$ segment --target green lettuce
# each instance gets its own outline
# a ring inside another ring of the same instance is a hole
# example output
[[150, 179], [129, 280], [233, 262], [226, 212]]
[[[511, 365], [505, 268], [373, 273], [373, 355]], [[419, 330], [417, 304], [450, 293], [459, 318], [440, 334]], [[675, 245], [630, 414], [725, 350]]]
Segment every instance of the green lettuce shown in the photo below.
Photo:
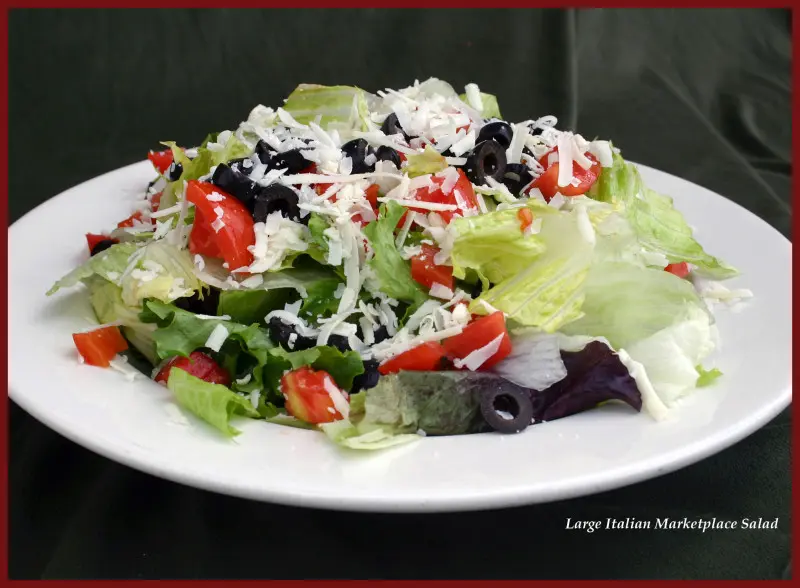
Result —
[[345, 448], [357, 450], [382, 450], [420, 440], [422, 437], [416, 434], [393, 434], [382, 429], [378, 428], [363, 432], [348, 419], [343, 419], [319, 425], [319, 429], [333, 442]]
[[[480, 92], [482, 104], [481, 116], [485, 119], [495, 118], [502, 119], [502, 116], [499, 107], [498, 101], [495, 95]], [[467, 95], [465, 93], [458, 96], [464, 102], [468, 104]]]
[[644, 267], [630, 263], [614, 261], [595, 264], [586, 279], [584, 286], [583, 316], [563, 327], [562, 331], [568, 335], [586, 335], [592, 337], [605, 337], [616, 349], [625, 348], [660, 331], [689, 316], [699, 309], [708, 323], [708, 315], [703, 311], [704, 306], [691, 283], [663, 270]]
[[221, 291], [216, 314], [230, 316], [232, 321], [245, 324], [263, 323], [265, 316], [271, 311], [284, 308], [285, 304], [293, 301], [298, 297], [296, 292], [290, 288], [269, 290], [260, 289], [254, 290], [229, 290]]
[[253, 407], [249, 400], [235, 393], [223, 385], [209, 383], [201, 379], [197, 378], [178, 368], [172, 368], [169, 375], [167, 387], [174, 395], [179, 404], [217, 429], [226, 436], [231, 437], [240, 434], [239, 430], [230, 425], [230, 420], [233, 415], [241, 415], [253, 418], [258, 418], [259, 414]]
[[713, 380], [715, 375], [704, 376], [697, 368], [715, 347], [716, 332], [705, 309], [695, 306], [672, 324], [643, 339], [630, 344], [626, 349], [630, 357], [643, 366], [655, 392], [667, 407], [673, 406], [678, 399], [695, 390], [698, 384]]
[[142, 308], [127, 306], [122, 299], [122, 291], [120, 287], [95, 275], [86, 282], [90, 295], [90, 301], [98, 321], [102, 324], [116, 322], [120, 324], [123, 334], [132, 346], [138, 350], [151, 364], [156, 364], [158, 360], [155, 349], [153, 334], [156, 329], [155, 325], [143, 323], [139, 317]]
[[[544, 240], [537, 234], [527, 235], [522, 231], [518, 214], [520, 209], [512, 208], [476, 216], [459, 218], [451, 222], [449, 228], [455, 235], [451, 256], [452, 260], [454, 277], [461, 279], [466, 278], [466, 269], [472, 269], [491, 283], [499, 283], [518, 274], [533, 262], [545, 249]], [[550, 209], [544, 213], [554, 210], [531, 200], [529, 207], [535, 215], [541, 213], [540, 208]]]
[[375, 254], [369, 263], [377, 278], [382, 292], [394, 299], [408, 302], [414, 305], [418, 305], [427, 300], [427, 296], [411, 276], [410, 266], [408, 262], [403, 259], [396, 247], [394, 230], [406, 210], [402, 205], [389, 201], [381, 206], [378, 219], [368, 224], [364, 229], [364, 233], [367, 237]]
[[265, 316], [271, 311], [284, 308], [285, 304], [302, 299], [299, 316], [306, 319], [315, 319], [319, 316], [328, 317], [338, 309], [339, 300], [335, 295], [341, 281], [338, 275], [326, 268], [317, 265], [316, 267], [300, 267], [287, 269], [277, 273], [271, 272], [264, 274], [264, 280], [258, 289], [221, 291], [218, 309], [218, 315], [229, 315], [233, 321], [246, 324], [263, 323]]
[[419, 176], [438, 173], [448, 167], [445, 157], [438, 152], [429, 145], [427, 145], [422, 153], [407, 155], [407, 164], [404, 170], [408, 176], [412, 178]]
[[266, 331], [255, 324], [247, 325], [221, 319], [201, 319], [194, 313], [180, 309], [171, 304], [165, 304], [155, 300], [147, 300], [140, 315], [141, 321], [145, 323], [155, 323], [158, 327], [153, 336], [156, 347], [156, 353], [160, 360], [177, 355], [188, 357], [191, 352], [203, 347], [212, 331], [219, 325], [223, 325], [229, 333], [226, 343], [237, 342], [244, 351], [265, 362], [267, 350], [274, 347]]
[[134, 243], [119, 243], [93, 256], [59, 280], [48, 290], [47, 295], [52, 295], [60, 289], [72, 287], [96, 275], [113, 283], [121, 277], [128, 265], [130, 256], [139, 248]]
[[[132, 243], [119, 243], [92, 257], [54, 284], [46, 295], [51, 295], [61, 288], [71, 287], [95, 275], [122, 286], [121, 296], [124, 303], [129, 306], [136, 307], [146, 298], [154, 298], [164, 302], [170, 302], [178, 298], [190, 295], [202, 286], [195, 275], [192, 259], [188, 251], [182, 250], [163, 241], [156, 241], [140, 247]], [[149, 261], [160, 267], [155, 278], [143, 281], [134, 275], [134, 270], [145, 268]], [[135, 253], [138, 257], [131, 268], [131, 257]]]
[[179, 148], [175, 142], [169, 141], [161, 142], [172, 150], [174, 161], [181, 163], [183, 170], [178, 182], [195, 180], [208, 174], [213, 167], [231, 160], [251, 155], [252, 150], [233, 133], [229, 136], [220, 150], [214, 151], [207, 148], [207, 144], [212, 137], [215, 142], [219, 137], [218, 133], [216, 137], [212, 135], [208, 137], [202, 146], [197, 148], [197, 156], [190, 160], [183, 150]]
[[713, 368], [709, 370], [704, 369], [702, 365], [697, 365], [695, 368], [699, 375], [696, 383], [696, 387], [706, 387], [711, 385], [724, 374], [717, 368]]
[[320, 126], [327, 128], [334, 124], [350, 123], [356, 117], [360, 131], [367, 131], [366, 121], [369, 115], [368, 106], [368, 100], [369, 94], [360, 88], [348, 86], [326, 86], [310, 84], [300, 84], [287, 98], [283, 107], [296, 120], [302, 124], [308, 124], [320, 116]]
[[696, 266], [696, 273], [715, 279], [726, 279], [738, 275], [738, 271], [721, 260], [708, 254], [694, 238], [691, 229], [680, 212], [676, 210], [672, 199], [647, 188], [635, 166], [625, 162], [621, 156], [615, 153], [612, 167], [604, 168], [598, 180], [588, 194], [592, 198], [609, 203], [623, 204], [624, 215], [630, 223], [642, 247], [650, 251], [662, 254], [672, 263], [687, 262]]
[[146, 269], [148, 264], [152, 263], [161, 268], [153, 279], [143, 280], [135, 276], [133, 270], [122, 278], [122, 296], [125, 303], [132, 306], [140, 305], [143, 300], [150, 298], [156, 299], [166, 303], [171, 302], [181, 297], [189, 296], [201, 288], [202, 284], [195, 275], [192, 257], [188, 250], [182, 249], [161, 240], [152, 242], [142, 248], [142, 253], [135, 265], [135, 269]]
[[581, 209], [544, 216], [539, 237], [546, 247], [545, 252], [517, 274], [507, 278], [484, 293], [470, 304], [470, 311], [479, 314], [489, 314], [493, 308], [505, 312], [510, 319], [523, 326], [537, 327], [546, 332], [554, 332], [564, 325], [580, 317], [583, 300], [583, 285], [593, 260], [594, 242], [585, 238], [579, 227], [582, 213]]

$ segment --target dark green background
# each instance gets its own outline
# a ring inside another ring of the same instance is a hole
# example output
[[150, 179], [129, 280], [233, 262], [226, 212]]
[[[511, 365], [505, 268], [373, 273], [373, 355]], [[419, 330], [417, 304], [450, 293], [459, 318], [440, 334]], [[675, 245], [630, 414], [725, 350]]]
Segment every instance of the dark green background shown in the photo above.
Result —
[[[788, 236], [790, 224], [790, 15], [777, 10], [595, 10], [587, 11], [492, 10], [124, 10], [13, 10], [10, 19], [10, 215], [12, 222], [48, 198], [90, 177], [139, 160], [162, 139], [196, 144], [210, 131], [232, 128], [258, 103], [275, 106], [300, 82], [357, 84], [371, 90], [409, 85], [415, 78], [440, 77], [460, 88], [471, 81], [498, 95], [505, 118], [518, 120], [551, 113], [586, 136], [611, 137], [627, 158], [677, 174], [739, 202]], [[294, 509], [220, 496], [166, 482], [101, 458], [53, 433], [12, 405], [10, 484], [10, 575], [18, 578], [781, 578], [790, 557], [790, 421], [788, 412], [732, 448], [681, 471], [620, 490], [552, 504], [490, 512], [440, 515], [366, 515]], [[668, 517], [781, 518], [778, 531], [621, 531], [589, 534], [565, 530], [565, 520]]]

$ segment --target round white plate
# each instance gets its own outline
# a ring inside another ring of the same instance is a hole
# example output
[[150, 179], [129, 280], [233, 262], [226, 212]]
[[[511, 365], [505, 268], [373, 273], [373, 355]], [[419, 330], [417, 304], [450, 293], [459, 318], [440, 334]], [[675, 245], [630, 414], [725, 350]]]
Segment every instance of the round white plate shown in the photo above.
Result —
[[45, 294], [51, 284], [86, 258], [85, 233], [102, 231], [130, 214], [132, 200], [140, 197], [153, 172], [149, 163], [143, 162], [111, 172], [69, 190], [35, 209], [11, 226], [9, 244], [9, 395], [27, 412], [62, 435], [110, 459], [177, 482], [232, 495], [287, 504], [359, 511], [447, 511], [492, 508], [564, 499], [619, 487], [673, 471], [728, 447], [765, 424], [791, 403], [791, 245], [783, 236], [745, 209], [703, 188], [657, 170], [640, 166], [645, 181], [655, 190], [672, 195], [707, 250], [741, 269], [744, 275], [730, 282], [732, 287], [749, 287], [757, 296], [739, 314], [723, 309], [717, 313], [722, 345], [714, 359], [725, 375], [716, 386], [698, 391], [661, 424], [623, 408], [608, 406], [550, 423], [533, 426], [517, 436], [490, 434], [424, 439], [417, 443], [378, 453], [345, 453], [320, 433], [243, 419], [233, 423], [244, 433], [230, 442], [190, 415], [182, 425], [166, 389], [144, 378], [129, 383], [117, 372], [79, 364], [70, 333], [87, 328], [93, 315], [82, 287], [46, 299]]

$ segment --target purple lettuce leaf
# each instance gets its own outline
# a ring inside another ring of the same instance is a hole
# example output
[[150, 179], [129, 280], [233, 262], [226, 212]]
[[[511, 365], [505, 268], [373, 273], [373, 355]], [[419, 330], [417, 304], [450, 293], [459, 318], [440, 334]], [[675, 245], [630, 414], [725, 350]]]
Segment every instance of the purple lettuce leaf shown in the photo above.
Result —
[[598, 341], [593, 341], [580, 351], [574, 352], [561, 351], [562, 359], [566, 367], [567, 377], [540, 392], [530, 390], [534, 408], [534, 421], [550, 421], [591, 409], [606, 401], [617, 400], [629, 405], [637, 411], [641, 410], [642, 398], [635, 381], [616, 353], [603, 343]]

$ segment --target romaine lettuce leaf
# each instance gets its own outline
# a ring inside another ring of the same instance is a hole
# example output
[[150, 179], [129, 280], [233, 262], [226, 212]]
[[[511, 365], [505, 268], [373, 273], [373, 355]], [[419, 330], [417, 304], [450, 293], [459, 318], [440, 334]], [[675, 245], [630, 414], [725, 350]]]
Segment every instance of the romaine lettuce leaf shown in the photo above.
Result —
[[690, 308], [679, 320], [647, 337], [629, 345], [625, 349], [631, 358], [643, 366], [654, 389], [666, 407], [672, 407], [677, 400], [694, 390], [702, 376], [697, 367], [715, 348], [715, 328], [710, 322], [709, 315], [702, 309], [696, 306]]
[[274, 347], [266, 331], [254, 324], [248, 325], [220, 319], [203, 319], [191, 312], [180, 309], [171, 304], [165, 304], [155, 300], [147, 300], [139, 317], [145, 323], [155, 323], [158, 327], [153, 336], [156, 346], [156, 352], [159, 359], [164, 359], [177, 355], [188, 357], [191, 352], [204, 347], [209, 336], [217, 325], [223, 325], [229, 334], [227, 343], [235, 341], [239, 343], [244, 351], [265, 362], [267, 350]]
[[321, 116], [320, 125], [325, 129], [332, 125], [350, 123], [354, 119], [358, 121], [358, 129], [364, 131], [368, 130], [366, 120], [369, 115], [367, 99], [369, 94], [358, 87], [344, 86], [326, 86], [310, 84], [300, 84], [287, 98], [283, 107], [296, 120], [302, 124], [307, 124]]
[[593, 337], [605, 337], [615, 349], [624, 348], [629, 351], [630, 346], [687, 317], [695, 310], [704, 308], [691, 283], [663, 270], [654, 269], [623, 262], [606, 262], [593, 265], [584, 285], [585, 299], [581, 309], [583, 316], [575, 321], [563, 326], [562, 331], [569, 335], [585, 335]]
[[287, 288], [268, 290], [263, 289], [245, 290], [225, 290], [220, 292], [217, 314], [230, 316], [232, 321], [248, 325], [256, 323], [263, 324], [265, 316], [273, 310], [282, 309], [286, 304], [298, 298], [298, 294], [293, 289]]
[[406, 210], [402, 205], [390, 201], [380, 206], [379, 218], [366, 226], [363, 231], [376, 255], [368, 262], [377, 277], [382, 292], [394, 299], [411, 303], [417, 305], [427, 300], [427, 296], [411, 276], [409, 263], [403, 259], [396, 247], [394, 230]]
[[407, 164], [404, 170], [409, 177], [414, 177], [437, 173], [449, 167], [443, 155], [428, 145], [422, 153], [407, 155]]
[[581, 218], [585, 213], [581, 208], [572, 211], [544, 216], [539, 237], [546, 247], [546, 251], [524, 269], [494, 286], [470, 304], [470, 311], [479, 314], [489, 314], [494, 308], [505, 312], [510, 319], [524, 326], [537, 327], [546, 332], [552, 332], [581, 316], [581, 306], [584, 298], [583, 285], [593, 259], [594, 241], [586, 236], [579, 223], [586, 220]]
[[[526, 235], [521, 229], [518, 208], [510, 208], [476, 216], [458, 218], [452, 221], [448, 228], [454, 233], [453, 248], [451, 254], [454, 278], [462, 279], [466, 278], [466, 269], [472, 269], [492, 283], [499, 283], [520, 273], [534, 261], [545, 249], [544, 240], [537, 234]], [[529, 207], [534, 214], [548, 214], [551, 208], [531, 200]]]
[[233, 321], [247, 324], [262, 323], [267, 314], [273, 310], [281, 309], [288, 303], [302, 299], [299, 315], [305, 319], [315, 319], [319, 316], [328, 317], [338, 309], [339, 300], [335, 294], [342, 281], [335, 273], [328, 268], [318, 266], [290, 268], [279, 272], [270, 272], [263, 275], [264, 280], [258, 289], [248, 290], [229, 290], [220, 292], [218, 314], [230, 316]]
[[207, 137], [204, 145], [197, 148], [197, 156], [190, 160], [183, 150], [179, 148], [175, 142], [169, 141], [161, 142], [172, 150], [174, 161], [181, 163], [183, 170], [178, 182], [198, 179], [208, 174], [213, 167], [231, 160], [251, 155], [252, 150], [235, 135], [227, 131], [213, 136], [214, 141], [224, 141], [219, 150], [212, 150], [207, 147], [212, 136]]
[[[181, 249], [161, 240], [152, 242], [143, 247], [133, 270], [123, 275], [121, 284], [123, 301], [130, 306], [139, 306], [144, 299], [151, 298], [167, 303], [182, 297], [189, 296], [201, 288], [202, 284], [195, 275], [192, 257], [188, 250]], [[144, 278], [136, 273], [143, 270], [153, 271], [156, 275]]]
[[694, 239], [691, 229], [680, 212], [675, 209], [672, 198], [658, 193], [646, 187], [634, 165], [625, 162], [621, 156], [615, 153], [612, 167], [603, 169], [599, 179], [591, 189], [588, 196], [607, 203], [621, 203], [624, 207], [624, 215], [630, 223], [642, 247], [652, 252], [664, 254], [671, 263], [687, 262], [694, 265], [698, 274], [716, 279], [726, 279], [738, 275], [738, 271], [721, 260], [706, 253], [702, 246]]
[[118, 243], [92, 257], [63, 277], [54, 284], [47, 293], [48, 297], [60, 289], [72, 287], [83, 281], [95, 275], [99, 276], [113, 283], [120, 278], [128, 265], [130, 256], [139, 248], [134, 243]]
[[331, 441], [345, 448], [357, 450], [380, 450], [420, 440], [422, 436], [415, 434], [394, 434], [382, 428], [375, 428], [366, 432], [362, 432], [348, 418], [319, 425], [319, 429], [328, 436]]
[[167, 387], [174, 395], [179, 404], [229, 437], [240, 434], [239, 430], [231, 426], [229, 422], [232, 416], [236, 414], [258, 419], [259, 414], [253, 407], [249, 400], [235, 393], [223, 385], [209, 383], [197, 378], [178, 368], [172, 368], [169, 375]]

